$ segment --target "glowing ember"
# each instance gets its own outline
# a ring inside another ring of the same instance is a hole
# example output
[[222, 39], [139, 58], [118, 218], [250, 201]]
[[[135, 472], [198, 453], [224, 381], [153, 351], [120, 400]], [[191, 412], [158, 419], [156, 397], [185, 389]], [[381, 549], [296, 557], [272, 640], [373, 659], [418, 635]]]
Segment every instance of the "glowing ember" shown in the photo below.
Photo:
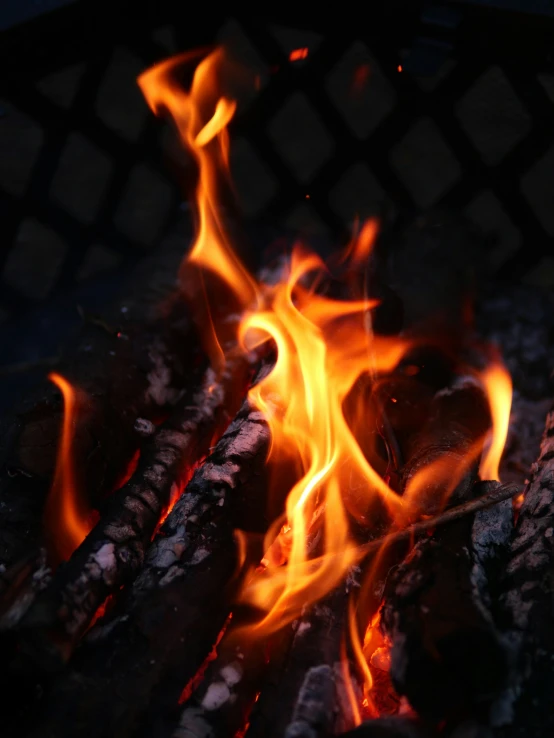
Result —
[[90, 515], [79, 493], [73, 461], [73, 448], [74, 429], [79, 401], [79, 393], [67, 380], [55, 373], [51, 373], [48, 378], [61, 390], [64, 400], [64, 417], [53, 484], [45, 508], [45, 517], [46, 525], [52, 536], [52, 546], [58, 560], [67, 560], [88, 534], [92, 527]]
[[308, 47], [299, 48], [294, 50], [290, 52], [289, 57], [290, 62], [300, 61], [299, 60], [307, 58], [309, 51]]

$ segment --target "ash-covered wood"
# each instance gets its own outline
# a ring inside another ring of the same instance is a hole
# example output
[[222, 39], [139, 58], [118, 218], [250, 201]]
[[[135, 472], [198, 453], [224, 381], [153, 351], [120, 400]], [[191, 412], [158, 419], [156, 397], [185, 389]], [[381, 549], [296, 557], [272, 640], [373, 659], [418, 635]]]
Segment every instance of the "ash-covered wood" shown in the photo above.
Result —
[[[289, 647], [272, 656], [270, 668], [259, 698], [251, 714], [247, 738], [281, 738], [289, 725], [294, 719], [295, 709], [300, 692], [310, 670], [316, 668], [326, 667], [333, 671], [334, 689], [332, 703], [328, 706], [333, 712], [333, 729], [338, 721], [342, 731], [353, 724], [351, 712], [342, 680], [340, 665], [342, 657], [341, 645], [347, 623], [348, 591], [346, 585], [342, 585], [311, 607], [289, 627]], [[319, 703], [328, 693], [327, 682], [322, 682]]]
[[[224, 738], [235, 735], [246, 728], [251, 710], [259, 693], [267, 667], [268, 658], [267, 653], [268, 644], [265, 639], [254, 638], [245, 634], [241, 637], [236, 634], [236, 629], [231, 627], [217, 647], [217, 656], [208, 666], [198, 687], [184, 705], [179, 717], [177, 726], [171, 733], [172, 738]], [[163, 733], [169, 736], [170, 730]]]
[[293, 713], [291, 722], [285, 732], [284, 738], [326, 738], [333, 735], [334, 731], [335, 712], [334, 711], [336, 700], [335, 674], [331, 666], [324, 664], [309, 669], [303, 681]]
[[531, 738], [549, 735], [554, 732], [554, 714], [552, 710], [552, 695], [554, 688], [554, 428], [554, 412], [550, 412], [547, 418], [538, 459], [533, 468], [531, 481], [525, 490], [524, 500], [519, 515], [502, 586], [501, 616], [517, 655], [509, 689], [495, 705], [492, 715], [493, 724], [501, 727], [499, 734], [510, 738], [524, 736]]
[[[67, 660], [98, 609], [109, 595], [116, 593], [132, 580], [144, 562], [146, 549], [163, 512], [178, 495], [195, 463], [204, 456], [213, 437], [222, 430], [227, 410], [232, 410], [233, 401], [227, 395], [242, 396], [246, 382], [247, 366], [245, 362], [233, 362], [233, 377], [226, 377], [227, 381], [218, 382], [212, 369], [206, 369], [201, 387], [192, 387], [181, 400], [170, 418], [153, 433], [143, 449], [137, 469], [128, 483], [114, 495], [100, 521], [66, 564], [59, 567], [50, 586], [40, 595], [19, 624], [19, 659], [27, 659], [47, 670], [60, 668]], [[144, 419], [141, 424], [142, 433], [155, 430]]]
[[[245, 403], [205, 463], [197, 470], [151, 545], [142, 570], [132, 586], [120, 611], [102, 619], [90, 632], [76, 657], [72, 671], [63, 677], [46, 700], [46, 714], [39, 722], [36, 735], [60, 738], [77, 735], [111, 738], [129, 736], [139, 729], [147, 736], [159, 716], [175, 705], [184, 686], [194, 675], [211, 649], [227, 619], [234, 586], [238, 581], [236, 547], [233, 531], [236, 527], [261, 531], [265, 529], [265, 476], [269, 431], [261, 413]], [[268, 372], [270, 365], [268, 361], [263, 369]]]
[[[511, 510], [505, 504], [477, 514], [477, 519], [465, 518], [440, 528], [433, 536], [417, 543], [407, 558], [390, 576], [385, 589], [381, 626], [392, 642], [390, 674], [397, 693], [406, 696], [418, 713], [435, 721], [448, 718], [464, 709], [485, 709], [505, 686], [511, 655], [510, 647], [496, 628], [490, 609], [489, 579], [496, 565], [495, 560], [500, 550], [507, 551], [511, 527]], [[487, 518], [496, 512], [495, 525], [489, 527]]]

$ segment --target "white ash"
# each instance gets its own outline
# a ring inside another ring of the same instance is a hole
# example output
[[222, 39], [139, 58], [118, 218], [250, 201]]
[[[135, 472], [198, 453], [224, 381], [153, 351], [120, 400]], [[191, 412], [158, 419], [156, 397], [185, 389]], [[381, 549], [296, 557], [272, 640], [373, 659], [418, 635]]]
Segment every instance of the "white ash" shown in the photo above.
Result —
[[231, 693], [229, 687], [224, 681], [221, 681], [210, 684], [203, 699], [201, 704], [204, 709], [211, 711], [218, 709], [228, 701], [231, 697]]
[[222, 678], [229, 687], [233, 687], [240, 682], [243, 676], [243, 666], [238, 661], [234, 661], [222, 668], [219, 672]]
[[154, 433], [155, 429], [155, 425], [150, 420], [140, 417], [135, 420], [134, 427], [135, 432], [141, 436], [146, 437], [150, 436]]
[[161, 407], [174, 404], [182, 395], [182, 390], [178, 390], [171, 386], [172, 374], [163, 357], [166, 350], [159, 338], [149, 351], [149, 357], [152, 363], [152, 368], [147, 377], [149, 385], [146, 394], [155, 404]]
[[171, 738], [216, 738], [213, 729], [206, 720], [202, 708], [198, 707], [187, 707], [182, 713], [179, 723], [179, 725], [173, 733]]
[[110, 542], [103, 545], [93, 554], [89, 557], [89, 561], [96, 563], [101, 569], [103, 578], [108, 585], [112, 585], [117, 571], [117, 563], [115, 555], [115, 548], [114, 544]]
[[165, 537], [157, 536], [148, 553], [147, 560], [147, 565], [159, 568], [167, 568], [177, 562], [187, 548], [188, 543], [188, 539], [184, 525], [179, 525], [172, 535]]
[[210, 555], [210, 551], [204, 548], [197, 548], [194, 552], [190, 562], [191, 567], [200, 563], [204, 560]]
[[298, 625], [296, 629], [296, 636], [300, 636], [299, 637], [303, 636], [306, 632], [310, 630], [311, 626], [310, 622], [303, 621], [298, 624]]

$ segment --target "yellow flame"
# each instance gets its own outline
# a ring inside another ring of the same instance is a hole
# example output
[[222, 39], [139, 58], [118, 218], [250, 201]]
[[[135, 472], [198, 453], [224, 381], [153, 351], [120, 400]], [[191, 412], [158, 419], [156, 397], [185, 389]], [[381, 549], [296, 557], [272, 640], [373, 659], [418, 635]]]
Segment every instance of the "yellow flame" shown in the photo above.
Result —
[[480, 467], [480, 477], [485, 480], [499, 480], [499, 468], [508, 433], [512, 398], [512, 383], [510, 375], [504, 365], [499, 362], [494, 362], [488, 366], [480, 377], [488, 398], [492, 419], [492, 431], [490, 443], [484, 454]]

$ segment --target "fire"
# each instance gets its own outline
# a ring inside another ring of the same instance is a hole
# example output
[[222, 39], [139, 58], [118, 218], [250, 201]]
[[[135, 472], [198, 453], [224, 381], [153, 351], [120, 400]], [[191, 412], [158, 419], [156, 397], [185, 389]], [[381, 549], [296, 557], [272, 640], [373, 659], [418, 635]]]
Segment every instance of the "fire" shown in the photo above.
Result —
[[[246, 351], [262, 340], [272, 339], [277, 348], [277, 360], [274, 370], [250, 392], [250, 399], [266, 416], [271, 429], [272, 445], [270, 460], [297, 456], [302, 476], [289, 493], [286, 502], [286, 520], [290, 530], [287, 567], [268, 568], [264, 577], [250, 584], [243, 596], [253, 604], [267, 611], [267, 615], [259, 625], [261, 629], [273, 630], [295, 616], [305, 604], [317, 600], [339, 583], [358, 556], [357, 550], [350, 538], [348, 516], [362, 518], [372, 495], [378, 495], [392, 511], [401, 507], [401, 501], [367, 461], [345, 417], [343, 404], [358, 379], [367, 373], [370, 365], [377, 374], [390, 372], [399, 362], [406, 350], [404, 342], [368, 336], [364, 314], [376, 305], [368, 300], [344, 302], [318, 296], [308, 278], [319, 278], [325, 267], [318, 257], [298, 249], [293, 252], [288, 280], [265, 290], [268, 306], [265, 310], [247, 312], [243, 317], [240, 334]], [[311, 552], [308, 533], [316, 515], [325, 543], [324, 551], [314, 557]], [[350, 489], [363, 492], [349, 495], [344, 491]], [[273, 542], [269, 536], [267, 547]]]
[[490, 365], [482, 375], [481, 380], [488, 396], [492, 419], [492, 430], [491, 439], [480, 465], [480, 475], [483, 480], [499, 480], [499, 467], [508, 434], [512, 397], [512, 382], [508, 371], [499, 361]]
[[[459, 469], [438, 461], [424, 470], [402, 498], [389, 485], [389, 474], [380, 475], [361, 445], [361, 439], [383, 424], [378, 404], [367, 401], [380, 378], [393, 372], [414, 344], [414, 339], [380, 337], [373, 332], [372, 312], [378, 303], [368, 298], [365, 268], [377, 236], [378, 224], [374, 219], [363, 224], [337, 263], [352, 292], [348, 301], [321, 294], [319, 287], [329, 279], [330, 265], [298, 243], [293, 249], [288, 272], [277, 285], [256, 283], [233, 250], [219, 204], [221, 187], [229, 172], [229, 140], [227, 129], [237, 107], [224, 90], [222, 69], [228, 63], [221, 49], [202, 57], [200, 53], [183, 54], [144, 72], [138, 82], [153, 112], [170, 111], [184, 145], [198, 165], [198, 182], [196, 190], [197, 235], [180, 272], [186, 282], [193, 269], [199, 283], [207, 272], [230, 290], [241, 312], [236, 335], [244, 355], [266, 344], [277, 350], [273, 369], [249, 392], [250, 401], [264, 414], [270, 427], [272, 443], [268, 461], [272, 470], [295, 468], [295, 481], [283, 502], [284, 512], [266, 534], [263, 565], [246, 578], [239, 598], [265, 613], [249, 631], [261, 637], [281, 628], [341, 583], [360, 557], [360, 546], [353, 533], [353, 522], [370, 532], [376, 507], [394, 524], [404, 523], [417, 508], [420, 487], [431, 478], [444, 480], [444, 503], [457, 480], [477, 457], [471, 449], [459, 459]], [[493, 428], [492, 442], [480, 469], [485, 478], [496, 478], [509, 416], [509, 378], [502, 368], [494, 364], [481, 377], [490, 399]], [[349, 642], [365, 686], [365, 707], [371, 712], [372, 679], [365, 643], [361, 643], [352, 609], [349, 618]], [[209, 321], [203, 328], [212, 332], [218, 349], [210, 354], [214, 366], [221, 369], [227, 361], [219, 337], [221, 326], [211, 318], [216, 307], [204, 289]], [[180, 84], [179, 74], [198, 61], [189, 91]], [[290, 61], [307, 57], [308, 48], [291, 51]], [[353, 418], [345, 410], [352, 396], [359, 403]], [[238, 535], [241, 563], [245, 557], [245, 538]], [[402, 372], [413, 377], [420, 369], [409, 364]], [[359, 399], [360, 386], [369, 389]], [[351, 698], [355, 701], [355, 691], [350, 683]], [[379, 630], [372, 620], [372, 632]]]
[[54, 532], [52, 544], [57, 558], [61, 560], [67, 560], [88, 534], [92, 527], [88, 512], [79, 493], [73, 459], [73, 449], [74, 429], [79, 403], [79, 393], [68, 381], [58, 374], [52, 372], [48, 377], [61, 391], [64, 401], [64, 417], [53, 484], [45, 508], [45, 518], [48, 531]]
[[[182, 266], [180, 276], [189, 290], [198, 289], [198, 284], [203, 285], [202, 273], [197, 269], [206, 270], [218, 276], [231, 292], [238, 305], [243, 309], [252, 304], [256, 297], [256, 286], [254, 281], [232, 249], [219, 202], [219, 193], [229, 171], [229, 141], [227, 126], [235, 112], [236, 104], [223, 94], [222, 70], [225, 65], [224, 52], [220, 48], [201, 59], [202, 52], [185, 53], [163, 62], [143, 73], [137, 80], [150, 108], [156, 115], [168, 110], [175, 124], [184, 147], [193, 156], [198, 168], [198, 180], [196, 191], [197, 225], [194, 243]], [[222, 371], [225, 361], [217, 326], [211, 325], [212, 341], [208, 348], [212, 364]], [[199, 60], [190, 89], [185, 91], [178, 76]], [[200, 299], [205, 298], [203, 286]]]

